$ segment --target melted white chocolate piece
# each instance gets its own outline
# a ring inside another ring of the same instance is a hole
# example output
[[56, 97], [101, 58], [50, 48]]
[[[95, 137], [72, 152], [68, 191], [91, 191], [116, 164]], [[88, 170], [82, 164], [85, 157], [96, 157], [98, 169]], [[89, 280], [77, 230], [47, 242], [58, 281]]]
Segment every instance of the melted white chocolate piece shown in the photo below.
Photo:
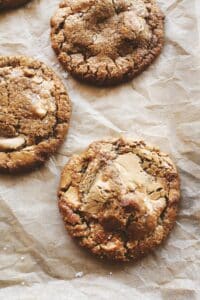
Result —
[[132, 6], [137, 15], [144, 18], [147, 17], [148, 13], [146, 6], [144, 2], [145, 1], [137, 0], [132, 0], [131, 3], [132, 1]]
[[69, 203], [73, 206], [72, 207], [76, 208], [80, 205], [80, 201], [79, 200], [77, 188], [70, 186], [68, 190], [65, 192], [64, 197], [65, 198], [67, 199], [68, 203]]
[[43, 118], [47, 113], [47, 111], [43, 105], [39, 102], [37, 103], [36, 103], [32, 105], [34, 113], [36, 114], [41, 118]]
[[3, 151], [16, 150], [25, 144], [25, 140], [24, 137], [20, 136], [17, 137], [9, 138], [0, 137], [0, 151]]
[[134, 33], [135, 31], [136, 36], [140, 36], [139, 35], [145, 39], [149, 39], [151, 35], [148, 27], [145, 21], [142, 17], [137, 16], [137, 15], [134, 11], [130, 11], [125, 13], [124, 12], [125, 20], [124, 18], [125, 24], [126, 25], [128, 29], [129, 27]]
[[119, 171], [119, 175], [125, 186], [132, 186], [136, 188], [138, 186], [144, 186], [148, 192], [151, 192], [163, 187], [159, 182], [155, 181], [154, 177], [145, 172], [142, 167], [140, 163], [140, 159], [136, 154], [130, 153], [126, 153], [128, 154], [119, 155], [117, 159], [115, 160], [114, 161], [114, 165], [117, 169]]
[[[163, 194], [164, 192], [164, 187], [162, 183], [153, 176], [145, 172], [145, 171], [142, 167], [140, 158], [135, 154], [130, 152], [125, 154], [120, 155], [109, 163], [105, 168], [99, 171], [93, 184], [90, 189], [89, 193], [85, 197], [83, 210], [88, 212], [94, 215], [100, 212], [104, 204], [113, 193], [113, 191], [119, 189], [119, 193], [121, 193], [121, 201], [130, 202], [137, 206], [140, 211], [147, 212], [151, 215], [160, 211], [165, 207], [166, 201]], [[107, 175], [107, 179], [104, 179], [105, 172]], [[150, 197], [152, 193], [153, 197]]]

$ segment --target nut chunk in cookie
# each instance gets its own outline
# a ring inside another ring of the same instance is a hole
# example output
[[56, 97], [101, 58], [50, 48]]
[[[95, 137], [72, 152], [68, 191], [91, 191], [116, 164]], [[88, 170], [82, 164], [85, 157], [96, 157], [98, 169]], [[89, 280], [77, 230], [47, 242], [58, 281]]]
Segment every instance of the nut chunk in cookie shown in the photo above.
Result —
[[58, 195], [59, 199], [59, 208], [68, 231], [71, 236], [77, 239], [81, 246], [88, 248], [95, 255], [113, 260], [127, 261], [132, 259], [136, 259], [147, 253], [158, 245], [164, 240], [171, 230], [175, 221], [180, 194], [179, 179], [176, 168], [170, 158], [158, 149], [147, 145], [143, 142], [136, 142], [131, 140], [119, 139], [93, 142], [83, 154], [73, 156], [62, 172]]
[[45, 161], [51, 153], [54, 153], [63, 140], [68, 129], [71, 112], [71, 106], [69, 98], [64, 86], [60, 80], [51, 69], [46, 66], [45, 64], [31, 58], [23, 57], [7, 57], [1, 56], [0, 59], [0, 171], [5, 172], [13, 172], [30, 169], [39, 165]]
[[51, 34], [52, 46], [65, 69], [79, 79], [98, 85], [110, 85], [117, 84], [130, 79], [142, 72], [159, 54], [163, 46], [164, 38], [164, 17], [156, 3], [155, 0], [78, 0], [74, 1], [70, 0], [63, 0], [51, 21]]

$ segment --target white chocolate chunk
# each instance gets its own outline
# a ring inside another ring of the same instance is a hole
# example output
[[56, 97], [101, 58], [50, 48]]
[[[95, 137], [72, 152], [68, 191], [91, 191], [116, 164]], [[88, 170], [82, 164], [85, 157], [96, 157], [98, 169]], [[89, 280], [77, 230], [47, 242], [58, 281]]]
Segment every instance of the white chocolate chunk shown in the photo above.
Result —
[[[156, 211], [162, 211], [166, 204], [163, 194], [164, 187], [160, 181], [144, 171], [141, 165], [141, 160], [136, 154], [132, 153], [124, 153], [126, 154], [119, 155], [116, 159], [112, 161], [112, 166], [110, 163], [106, 168], [108, 175], [110, 172], [110, 177], [107, 181], [103, 180], [103, 174], [102, 170], [97, 174], [96, 178], [91, 187], [89, 193], [85, 197], [85, 203], [83, 207], [83, 210], [94, 215], [98, 214], [102, 209], [104, 204], [112, 193], [113, 188], [116, 183], [116, 175], [122, 184], [121, 189], [123, 196], [123, 200], [134, 203], [139, 207], [140, 207], [150, 214], [156, 213]], [[133, 192], [127, 194], [127, 191], [130, 186]], [[111, 172], [114, 165], [115, 173]]]
[[32, 111], [41, 118], [42, 118], [47, 114], [47, 110], [44, 103], [43, 102], [40, 96], [30, 91], [24, 94], [26, 95], [26, 96], [30, 102], [32, 106]]
[[35, 93], [31, 91], [27, 91], [24, 93], [30, 102], [31, 103], [33, 112], [41, 118], [42, 118], [46, 115], [48, 111], [51, 112], [55, 112], [56, 110], [56, 105], [54, 100], [52, 96], [51, 97], [50, 89], [45, 89], [49, 87], [51, 87], [51, 83], [45, 85], [45, 83], [44, 81], [41, 85], [41, 89], [40, 94]]
[[141, 17], [137, 16], [135, 12], [133, 11], [129, 11], [125, 13], [124, 12], [125, 20], [125, 25], [129, 28], [134, 32], [135, 32], [136, 36], [140, 36], [144, 38], [145, 39], [149, 40], [151, 38], [151, 34], [145, 20]]
[[21, 69], [19, 68], [14, 68], [9, 75], [11, 77], [17, 78], [23, 75], [23, 73]]
[[79, 199], [78, 194], [77, 188], [71, 186], [67, 191], [68, 192], [65, 192], [64, 196], [71, 205], [76, 208], [79, 207], [80, 203]]
[[35, 113], [41, 118], [43, 118], [47, 113], [47, 111], [44, 107], [44, 106], [39, 103], [33, 105], [33, 109], [34, 113]]
[[35, 76], [32, 80], [34, 82], [38, 84], [42, 83], [43, 79], [43, 78], [39, 76]]
[[116, 167], [119, 172], [119, 175], [126, 186], [131, 183], [136, 187], [137, 186], [142, 186], [146, 187], [147, 191], [150, 192], [158, 189], [159, 188], [163, 188], [162, 184], [160, 182], [156, 182], [153, 177], [145, 172], [142, 167], [140, 163], [140, 160], [138, 156], [132, 153], [129, 153], [121, 155], [114, 161], [115, 168]]
[[134, 10], [138, 17], [139, 16], [144, 18], [148, 16], [148, 12], [145, 4], [144, 1], [138, 0], [132, 0], [131, 3], [132, 1], [132, 6]]
[[25, 144], [25, 140], [24, 137], [20, 136], [12, 138], [7, 138], [1, 137], [0, 140], [0, 151], [12, 150], [16, 150]]

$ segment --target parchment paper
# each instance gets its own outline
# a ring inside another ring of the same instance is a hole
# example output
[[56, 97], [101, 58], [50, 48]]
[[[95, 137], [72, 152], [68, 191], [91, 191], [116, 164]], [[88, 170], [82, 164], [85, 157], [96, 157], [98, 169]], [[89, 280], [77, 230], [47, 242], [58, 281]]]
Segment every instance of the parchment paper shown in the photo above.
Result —
[[[67, 88], [73, 104], [73, 115], [67, 140], [57, 154], [51, 158], [45, 166], [29, 174], [15, 177], [0, 175], [0, 299], [29, 300], [92, 299], [200, 299], [200, 154], [200, 6], [200, 0], [160, 0], [159, 3], [166, 15], [166, 44], [162, 55], [148, 70], [131, 82], [115, 88], [99, 89], [78, 83], [65, 73], [59, 65], [50, 45], [49, 32], [49, 20], [58, 5], [58, 0], [34, 0], [25, 7], [0, 15], [0, 55], [18, 54], [32, 56], [45, 62], [61, 76]], [[182, 182], [182, 198], [179, 215], [175, 228], [166, 243], [152, 254], [136, 263], [118, 265], [100, 262], [86, 253], [73, 242], [67, 234], [58, 211], [56, 193], [61, 169], [73, 153], [79, 153], [91, 142], [100, 138], [123, 135], [144, 139], [148, 142], [160, 146], [163, 151], [167, 151], [178, 165]]]

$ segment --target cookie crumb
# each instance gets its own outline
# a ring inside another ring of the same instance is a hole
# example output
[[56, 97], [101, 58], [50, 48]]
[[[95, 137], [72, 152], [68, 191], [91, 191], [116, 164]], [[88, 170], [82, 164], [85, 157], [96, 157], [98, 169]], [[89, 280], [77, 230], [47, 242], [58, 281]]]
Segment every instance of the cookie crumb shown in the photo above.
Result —
[[82, 277], [84, 273], [82, 272], [77, 272], [75, 275], [76, 278], [81, 278]]
[[63, 78], [66, 79], [68, 78], [68, 74], [66, 73], [62, 73]]

